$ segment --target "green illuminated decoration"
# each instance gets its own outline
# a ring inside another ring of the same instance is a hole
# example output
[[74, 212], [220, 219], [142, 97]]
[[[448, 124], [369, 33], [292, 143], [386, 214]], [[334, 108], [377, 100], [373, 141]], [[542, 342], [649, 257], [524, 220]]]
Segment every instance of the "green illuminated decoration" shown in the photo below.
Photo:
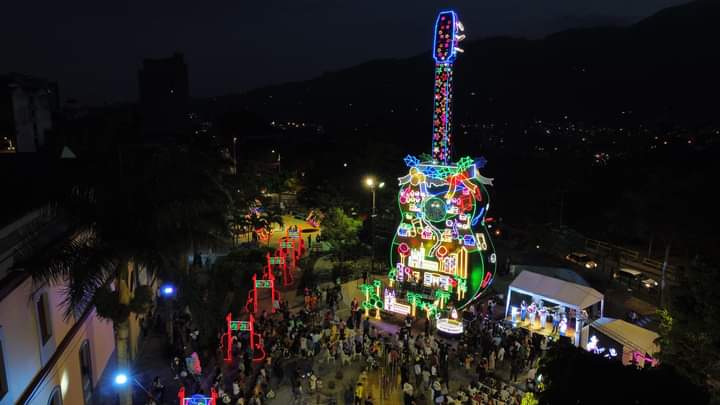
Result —
[[272, 280], [256, 280], [255, 283], [255, 287], [258, 288], [272, 288]]

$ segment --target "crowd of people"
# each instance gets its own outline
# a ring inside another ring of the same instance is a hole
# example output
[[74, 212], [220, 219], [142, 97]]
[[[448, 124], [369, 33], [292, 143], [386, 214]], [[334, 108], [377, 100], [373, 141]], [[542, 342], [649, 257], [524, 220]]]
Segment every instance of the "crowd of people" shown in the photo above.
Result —
[[[184, 347], [185, 360], [176, 355], [172, 363], [173, 374], [189, 392], [208, 395], [211, 387], [217, 392], [219, 404], [245, 404], [260, 405], [275, 397], [277, 387], [289, 385], [298, 404], [309, 394], [318, 394], [323, 391], [323, 382], [316, 371], [320, 368], [341, 369], [357, 364], [362, 371], [356, 383], [345, 390], [345, 403], [372, 405], [373, 400], [370, 379], [378, 378], [383, 398], [401, 394], [405, 405], [435, 404], [440, 405], [520, 404], [524, 391], [537, 389], [537, 362], [548, 345], [544, 337], [509, 325], [493, 317], [493, 305], [484, 304], [477, 312], [473, 306], [464, 314], [467, 318], [465, 331], [460, 337], [445, 337], [438, 335], [432, 321], [407, 317], [396, 332], [387, 331], [370, 320], [355, 298], [350, 303], [350, 314], [340, 317], [337, 305], [343, 300], [340, 287], [336, 285], [323, 291], [316, 290], [305, 294], [304, 308], [291, 312], [287, 301], [280, 301], [274, 314], [265, 310], [255, 318], [254, 332], [255, 351], [250, 346], [249, 332], [232, 331], [232, 362], [221, 362], [225, 348], [219, 348], [217, 364], [210, 373], [203, 374], [194, 345], [198, 335], [188, 320], [181, 321], [182, 337], [178, 343]], [[462, 378], [451, 378], [452, 369], [459, 370]], [[334, 403], [334, 398], [328, 396], [323, 403]]]

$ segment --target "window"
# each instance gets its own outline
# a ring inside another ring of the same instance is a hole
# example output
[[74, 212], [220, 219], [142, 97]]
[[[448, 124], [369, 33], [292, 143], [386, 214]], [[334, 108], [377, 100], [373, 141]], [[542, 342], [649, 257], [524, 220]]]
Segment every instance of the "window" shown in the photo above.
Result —
[[62, 405], [62, 395], [61, 390], [59, 386], [56, 386], [53, 390], [50, 396], [48, 401], [48, 405]]
[[80, 369], [82, 386], [85, 404], [90, 404], [93, 391], [92, 366], [91, 356], [89, 340], [85, 340], [82, 344], [79, 352], [80, 360]]
[[52, 336], [52, 332], [49, 315], [49, 311], [47, 293], [41, 293], [39, 297], [36, 302], [36, 307], [41, 338], [42, 345], [45, 345]]
[[4, 398], [8, 391], [7, 377], [6, 372], [3, 349], [2, 340], [0, 340], [0, 401]]

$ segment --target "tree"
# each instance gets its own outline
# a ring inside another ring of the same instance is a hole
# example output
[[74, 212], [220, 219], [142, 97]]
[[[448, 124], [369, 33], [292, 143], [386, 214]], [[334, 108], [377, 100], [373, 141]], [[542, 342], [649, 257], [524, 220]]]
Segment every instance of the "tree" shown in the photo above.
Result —
[[[63, 305], [66, 318], [79, 315], [94, 304], [99, 316], [114, 321], [118, 367], [127, 369], [130, 365], [129, 334], [130, 313], [142, 313], [147, 310], [151, 295], [148, 288], [140, 288], [130, 291], [130, 273], [143, 268], [153, 275], [170, 276], [177, 265], [179, 257], [187, 257], [188, 248], [193, 253], [199, 243], [214, 240], [225, 231], [223, 189], [219, 182], [218, 165], [209, 164], [206, 158], [184, 148], [123, 148], [115, 155], [102, 155], [94, 162], [85, 162], [73, 172], [64, 173], [58, 178], [73, 180], [67, 186], [68, 192], [58, 196], [54, 202], [71, 230], [71, 236], [45, 252], [27, 266], [35, 281], [41, 283], [67, 283]], [[121, 404], [131, 404], [131, 388], [130, 384], [121, 392]]]
[[668, 398], [681, 399], [678, 403], [706, 404], [708, 400], [707, 394], [689, 381], [678, 374], [672, 366], [662, 364], [658, 367], [640, 370], [633, 366], [624, 366], [619, 361], [609, 360], [576, 347], [571, 344], [560, 342], [552, 346], [543, 360], [539, 370], [544, 386], [539, 395], [540, 404], [560, 405], [565, 404], [657, 404], [668, 403]]
[[360, 221], [352, 218], [345, 214], [344, 210], [340, 208], [331, 208], [326, 214], [323, 220], [322, 237], [332, 246], [334, 255], [342, 266], [348, 260], [358, 256], [361, 245], [358, 236], [358, 232], [361, 225]]
[[714, 401], [720, 401], [720, 310], [718, 304], [720, 297], [717, 286], [720, 282], [720, 273], [718, 267], [696, 261], [681, 275], [680, 284], [674, 288], [668, 307], [659, 311], [661, 322], [659, 343], [662, 349], [660, 357], [663, 361], [673, 365], [682, 374], [698, 385], [709, 387]]

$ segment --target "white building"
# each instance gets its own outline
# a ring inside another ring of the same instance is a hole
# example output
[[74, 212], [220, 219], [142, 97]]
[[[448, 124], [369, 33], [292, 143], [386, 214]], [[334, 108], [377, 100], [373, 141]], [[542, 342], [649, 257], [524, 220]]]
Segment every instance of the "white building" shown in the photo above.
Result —
[[100, 377], [113, 353], [115, 342], [112, 323], [98, 318], [93, 307], [71, 319], [64, 319], [61, 304], [63, 300], [62, 285], [35, 285], [27, 272], [23, 271], [17, 252], [40, 248], [64, 232], [63, 226], [55, 221], [53, 213], [45, 208], [30, 213], [0, 228], [0, 405], [13, 404], [54, 405], [76, 405], [89, 404]]

